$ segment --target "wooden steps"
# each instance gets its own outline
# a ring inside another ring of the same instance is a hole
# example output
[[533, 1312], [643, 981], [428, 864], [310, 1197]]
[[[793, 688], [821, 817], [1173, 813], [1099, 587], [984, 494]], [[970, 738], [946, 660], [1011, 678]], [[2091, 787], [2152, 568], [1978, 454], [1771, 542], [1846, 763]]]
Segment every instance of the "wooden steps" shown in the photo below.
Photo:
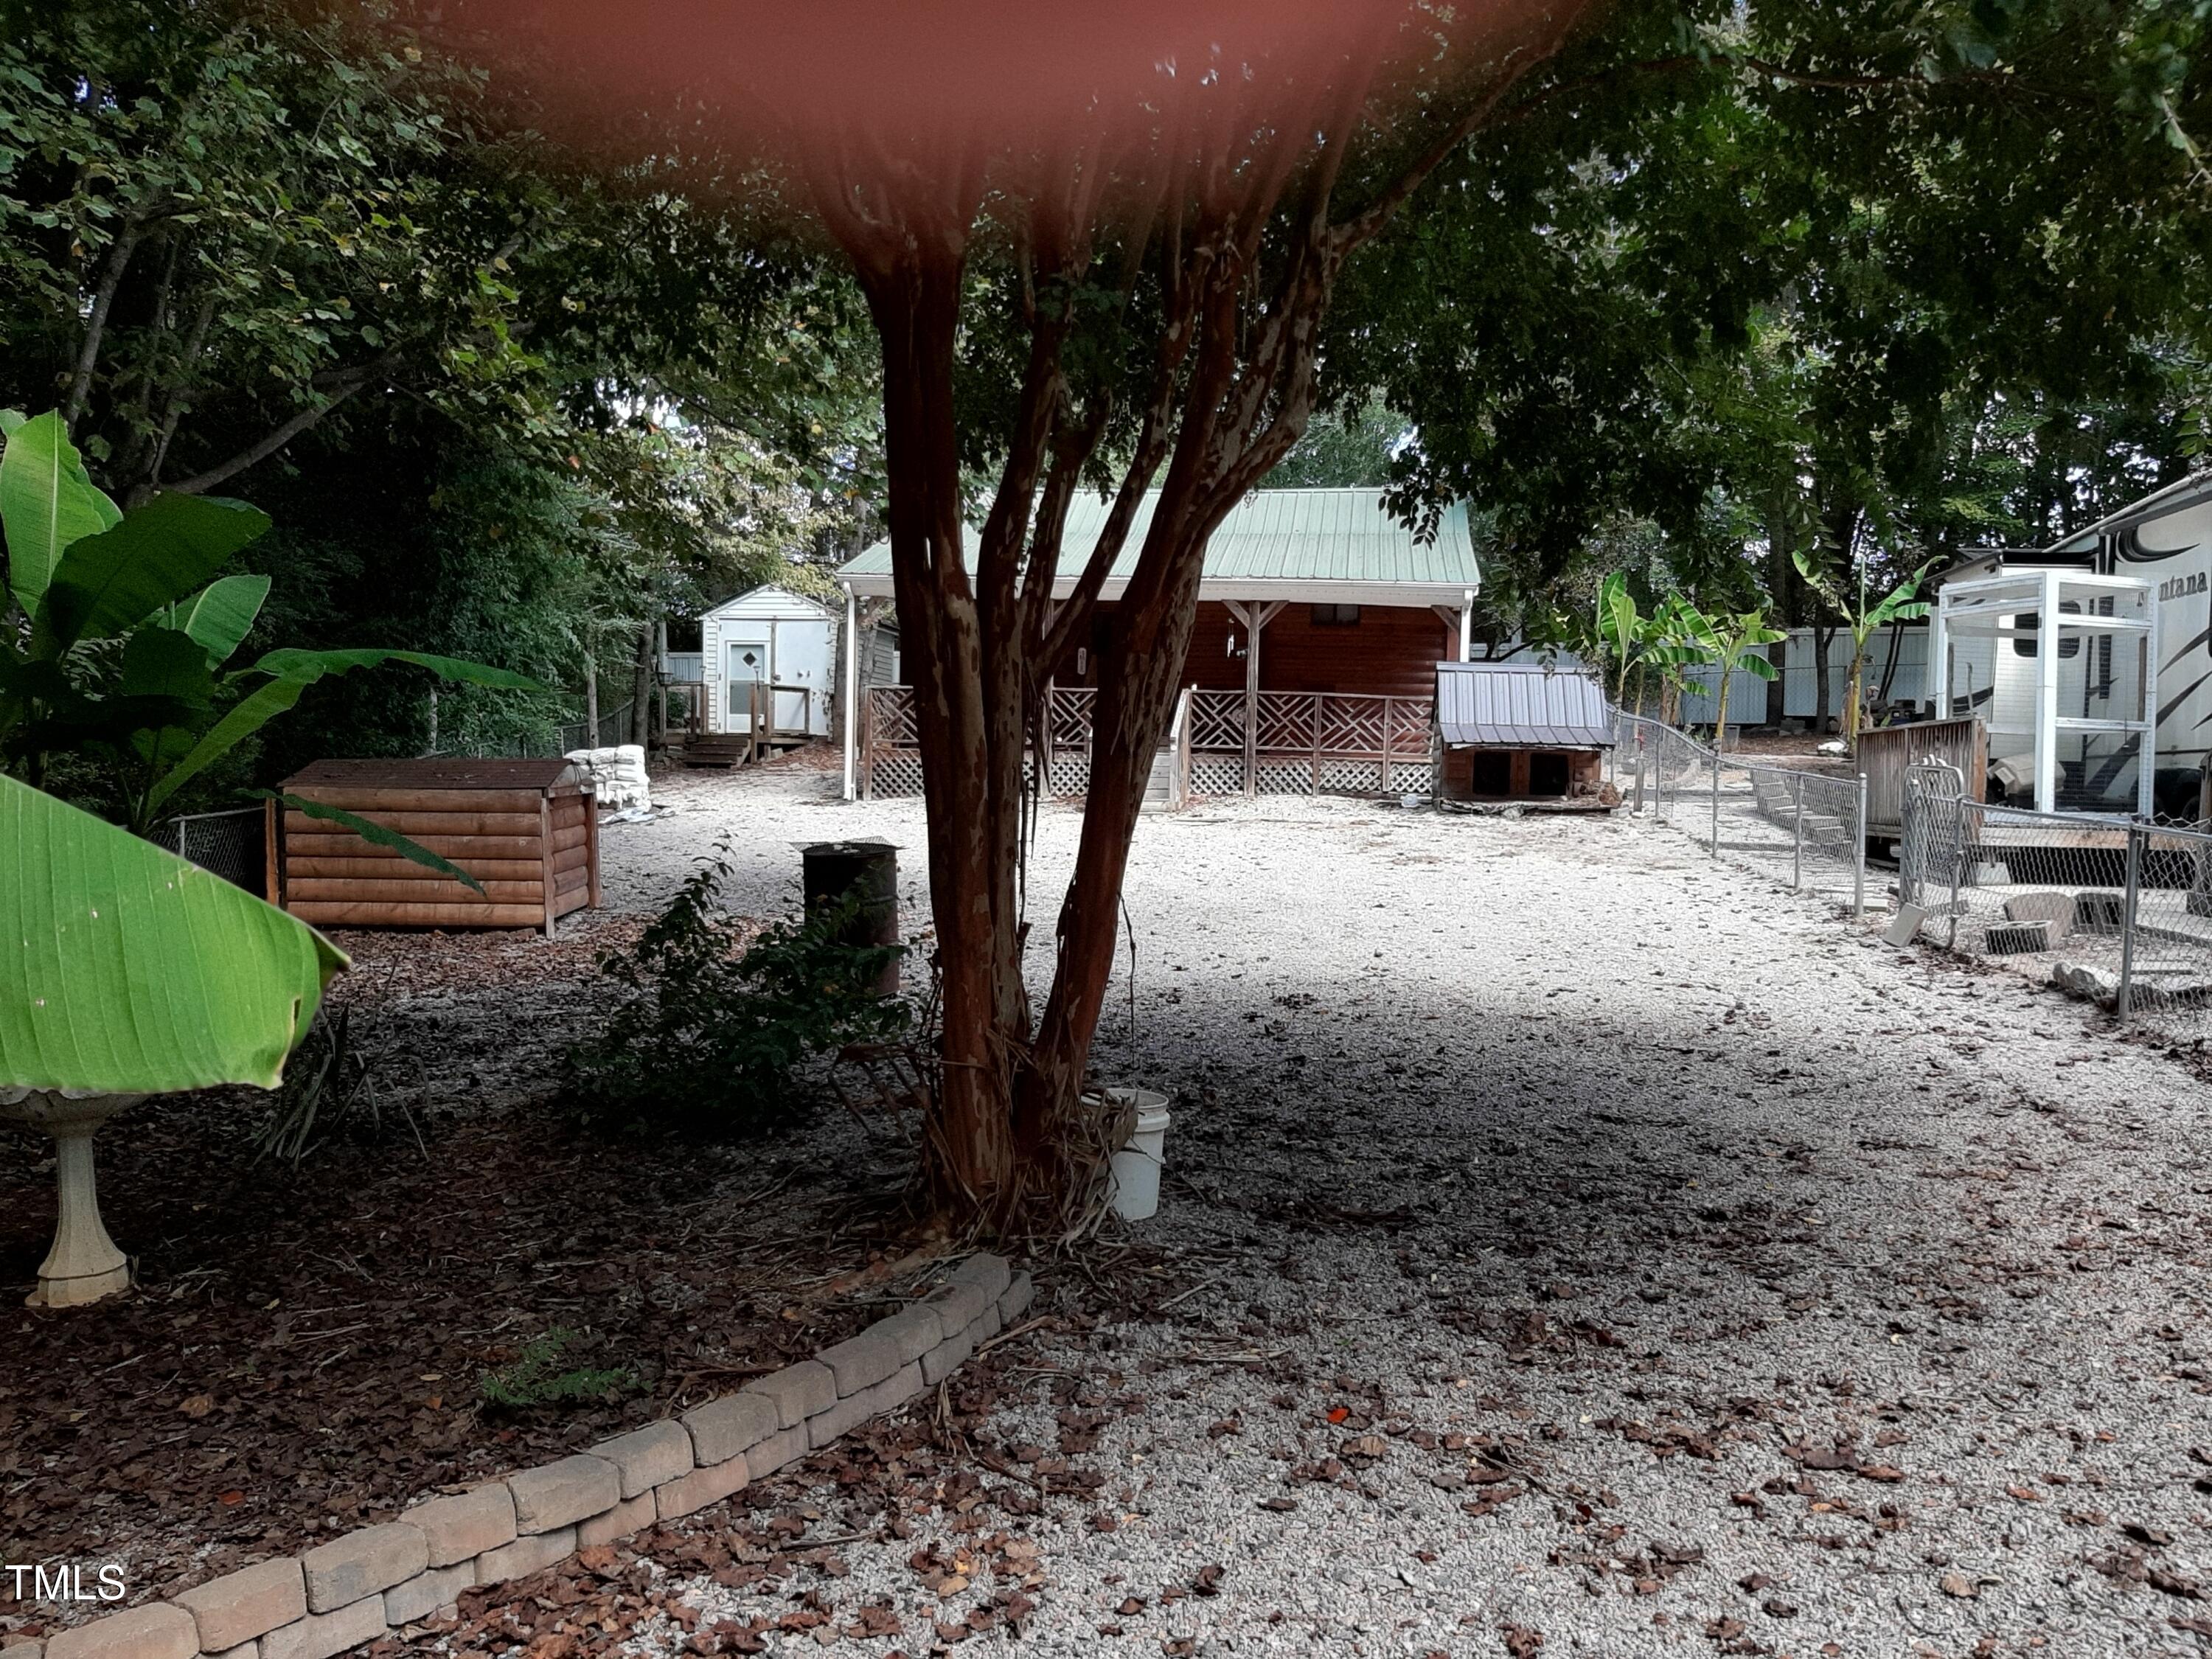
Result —
[[748, 764], [750, 758], [750, 740], [743, 733], [708, 733], [692, 737], [684, 743], [679, 754], [682, 763], [688, 767], [710, 767], [730, 768]]

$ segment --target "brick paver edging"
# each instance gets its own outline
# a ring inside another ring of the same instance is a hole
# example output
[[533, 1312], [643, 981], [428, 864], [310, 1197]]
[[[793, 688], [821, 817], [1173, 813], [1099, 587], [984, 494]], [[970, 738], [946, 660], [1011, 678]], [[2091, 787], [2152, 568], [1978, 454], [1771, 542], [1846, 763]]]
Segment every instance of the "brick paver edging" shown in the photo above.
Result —
[[419, 1502], [392, 1522], [355, 1531], [294, 1557], [267, 1560], [154, 1602], [0, 1650], [0, 1659], [325, 1659], [428, 1617], [470, 1589], [535, 1574], [575, 1553], [709, 1506], [933, 1386], [1028, 1307], [1032, 1283], [998, 1255], [975, 1255], [963, 1263], [939, 1291], [817, 1354], [684, 1413], [624, 1433], [572, 1455], [466, 1492]]

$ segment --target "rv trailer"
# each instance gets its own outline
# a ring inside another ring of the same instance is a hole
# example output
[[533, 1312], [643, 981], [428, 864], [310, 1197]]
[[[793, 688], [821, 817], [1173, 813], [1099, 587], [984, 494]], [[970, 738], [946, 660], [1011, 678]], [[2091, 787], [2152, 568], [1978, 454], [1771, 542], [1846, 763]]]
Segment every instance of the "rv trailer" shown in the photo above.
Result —
[[1992, 550], [1972, 556], [1940, 579], [1929, 641], [1936, 719], [1977, 714], [1987, 726], [1989, 798], [2049, 810], [2197, 817], [2202, 776], [2212, 746], [2212, 471], [2179, 480], [2045, 550]]

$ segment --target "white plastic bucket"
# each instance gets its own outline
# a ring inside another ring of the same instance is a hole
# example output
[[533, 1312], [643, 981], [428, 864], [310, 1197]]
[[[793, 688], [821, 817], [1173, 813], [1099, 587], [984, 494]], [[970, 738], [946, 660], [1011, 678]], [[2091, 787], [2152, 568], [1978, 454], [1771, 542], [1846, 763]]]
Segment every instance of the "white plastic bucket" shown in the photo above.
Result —
[[1133, 1088], [1109, 1088], [1103, 1091], [1108, 1100], [1123, 1105], [1133, 1105], [1136, 1113], [1134, 1130], [1126, 1145], [1111, 1155], [1108, 1202], [1115, 1213], [1127, 1221], [1150, 1219], [1158, 1211], [1164, 1158], [1164, 1137], [1171, 1121], [1166, 1097], [1156, 1091]]

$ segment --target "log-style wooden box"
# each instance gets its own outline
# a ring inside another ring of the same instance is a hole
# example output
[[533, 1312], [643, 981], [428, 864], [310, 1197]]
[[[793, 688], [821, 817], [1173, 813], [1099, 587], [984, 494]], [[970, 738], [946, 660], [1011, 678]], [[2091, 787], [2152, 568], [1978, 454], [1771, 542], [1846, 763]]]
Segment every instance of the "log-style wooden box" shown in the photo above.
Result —
[[270, 802], [268, 890], [274, 902], [305, 922], [337, 927], [541, 928], [550, 936], [560, 916], [600, 902], [597, 817], [590, 783], [580, 769], [562, 760], [434, 760], [319, 761], [284, 781], [282, 793], [339, 808], [390, 828], [455, 863], [483, 884], [483, 895], [332, 823]]

